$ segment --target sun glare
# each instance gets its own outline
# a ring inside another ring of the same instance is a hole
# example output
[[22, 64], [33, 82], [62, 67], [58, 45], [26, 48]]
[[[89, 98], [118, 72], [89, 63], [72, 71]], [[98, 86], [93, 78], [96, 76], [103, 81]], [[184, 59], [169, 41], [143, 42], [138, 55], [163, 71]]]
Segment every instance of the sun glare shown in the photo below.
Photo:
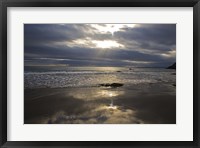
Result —
[[86, 38], [88, 39], [79, 39], [75, 40], [72, 42], [67, 42], [66, 45], [71, 47], [78, 46], [76, 45], [84, 47], [97, 48], [118, 48], [122, 47], [122, 48], [125, 46], [115, 41], [111, 40], [93, 40], [90, 38]]
[[95, 28], [99, 31], [103, 33], [110, 32], [113, 36], [114, 34], [114, 32], [120, 31], [121, 28], [127, 27], [131, 27], [132, 28], [136, 26], [136, 24], [102, 24], [104, 25], [96, 24], [91, 24], [91, 26]]
[[125, 47], [123, 45], [116, 42], [117, 41], [106, 40], [102, 41], [98, 41], [94, 40], [95, 41], [91, 41], [96, 45], [97, 48], [114, 48]]

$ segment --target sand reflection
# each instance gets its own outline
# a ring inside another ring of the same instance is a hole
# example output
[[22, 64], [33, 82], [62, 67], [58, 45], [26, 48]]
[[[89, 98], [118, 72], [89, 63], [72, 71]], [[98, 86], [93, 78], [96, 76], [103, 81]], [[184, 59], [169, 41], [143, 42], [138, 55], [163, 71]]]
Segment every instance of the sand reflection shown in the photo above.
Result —
[[89, 89], [78, 89], [80, 90], [75, 90], [72, 92], [67, 93], [66, 95], [71, 96], [77, 99], [84, 99], [85, 101], [88, 100], [104, 99], [109, 99], [114, 98], [116, 97], [124, 94], [124, 91], [122, 90], [115, 90], [109, 89], [111, 90], [105, 89], [107, 90], [103, 89], [93, 89], [90, 91], [87, 90]]
[[84, 112], [84, 113], [76, 115], [69, 115], [62, 111], [59, 112], [54, 115], [46, 121], [44, 122], [51, 124], [55, 124], [59, 123], [64, 124], [87, 124], [100, 124], [98, 123], [105, 124], [111, 124], [120, 123], [124, 124], [131, 123], [143, 123], [143, 121], [135, 117], [136, 113], [136, 111], [128, 109], [124, 109], [118, 106], [111, 107], [106, 105], [100, 105], [97, 107], [92, 109], [92, 110]]
[[[176, 123], [176, 114], [174, 113], [176, 110], [176, 99], [175, 95], [170, 92], [164, 92], [156, 93], [153, 91], [150, 93], [133, 89], [119, 88], [97, 88], [91, 87], [93, 88], [53, 89], [26, 90], [24, 94], [30, 98], [25, 100], [25, 115], [24, 113], [25, 120], [25, 124], [35, 123], [54, 124], [139, 124], [143, 123], [148, 124], [172, 124]], [[150, 85], [155, 89], [161, 90], [160, 89], [159, 85]], [[35, 96], [41, 96], [34, 100]], [[54, 92], [54, 94], [48, 93], [50, 92]]]

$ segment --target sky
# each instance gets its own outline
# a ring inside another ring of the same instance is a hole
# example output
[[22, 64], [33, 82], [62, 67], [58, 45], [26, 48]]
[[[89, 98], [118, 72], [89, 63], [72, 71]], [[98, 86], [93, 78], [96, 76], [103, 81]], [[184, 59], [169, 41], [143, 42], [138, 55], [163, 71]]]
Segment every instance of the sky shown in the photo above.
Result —
[[24, 62], [25, 66], [105, 66], [120, 66], [143, 67], [167, 67], [176, 61], [176, 24], [24, 24]]

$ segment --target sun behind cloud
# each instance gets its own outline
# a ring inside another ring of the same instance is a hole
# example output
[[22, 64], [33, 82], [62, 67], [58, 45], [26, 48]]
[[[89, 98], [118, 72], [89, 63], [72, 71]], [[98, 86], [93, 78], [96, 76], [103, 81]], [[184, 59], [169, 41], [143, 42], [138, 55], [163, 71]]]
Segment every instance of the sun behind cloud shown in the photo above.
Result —
[[[121, 44], [116, 41], [112, 40], [94, 40], [90, 38], [85, 38], [87, 39], [80, 39], [74, 40], [71, 42], [64, 42], [65, 45], [72, 47], [79, 46], [79, 47], [92, 48], [100, 48], [107, 49], [116, 48], [114, 49], [119, 48], [124, 48], [125, 46]], [[54, 43], [58, 45], [59, 44], [61, 44], [62, 46], [63, 42], [59, 43]]]
[[109, 40], [99, 41], [95, 40], [91, 42], [95, 44], [97, 48], [115, 48], [118, 47], [116, 48], [123, 47], [125, 46], [121, 44], [120, 44], [115, 41]]
[[93, 24], [89, 25], [91, 26], [98, 30], [99, 32], [103, 33], [110, 32], [113, 36], [115, 32], [120, 31], [121, 28], [127, 27], [131, 27], [132, 28], [136, 26], [138, 24], [102, 24], [104, 25], [100, 24]]

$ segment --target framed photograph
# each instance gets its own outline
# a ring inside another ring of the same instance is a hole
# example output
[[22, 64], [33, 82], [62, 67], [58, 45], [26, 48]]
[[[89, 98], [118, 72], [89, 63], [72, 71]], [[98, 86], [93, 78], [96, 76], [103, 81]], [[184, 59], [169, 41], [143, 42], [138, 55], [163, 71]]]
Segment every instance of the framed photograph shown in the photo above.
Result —
[[189, 147], [199, 147], [199, 96], [198, 92], [199, 82], [199, 28], [200, 4], [198, 0], [166, 0], [162, 1], [156, 0], [110, 0], [106, 1], [102, 0], [97, 1], [87, 0], [62, 0], [58, 1], [54, 0], [9, 0], [1, 2], [1, 58], [1, 90], [0, 131], [1, 147], [41, 147], [45, 146], [58, 147], [79, 147], [83, 146], [102, 147]]

